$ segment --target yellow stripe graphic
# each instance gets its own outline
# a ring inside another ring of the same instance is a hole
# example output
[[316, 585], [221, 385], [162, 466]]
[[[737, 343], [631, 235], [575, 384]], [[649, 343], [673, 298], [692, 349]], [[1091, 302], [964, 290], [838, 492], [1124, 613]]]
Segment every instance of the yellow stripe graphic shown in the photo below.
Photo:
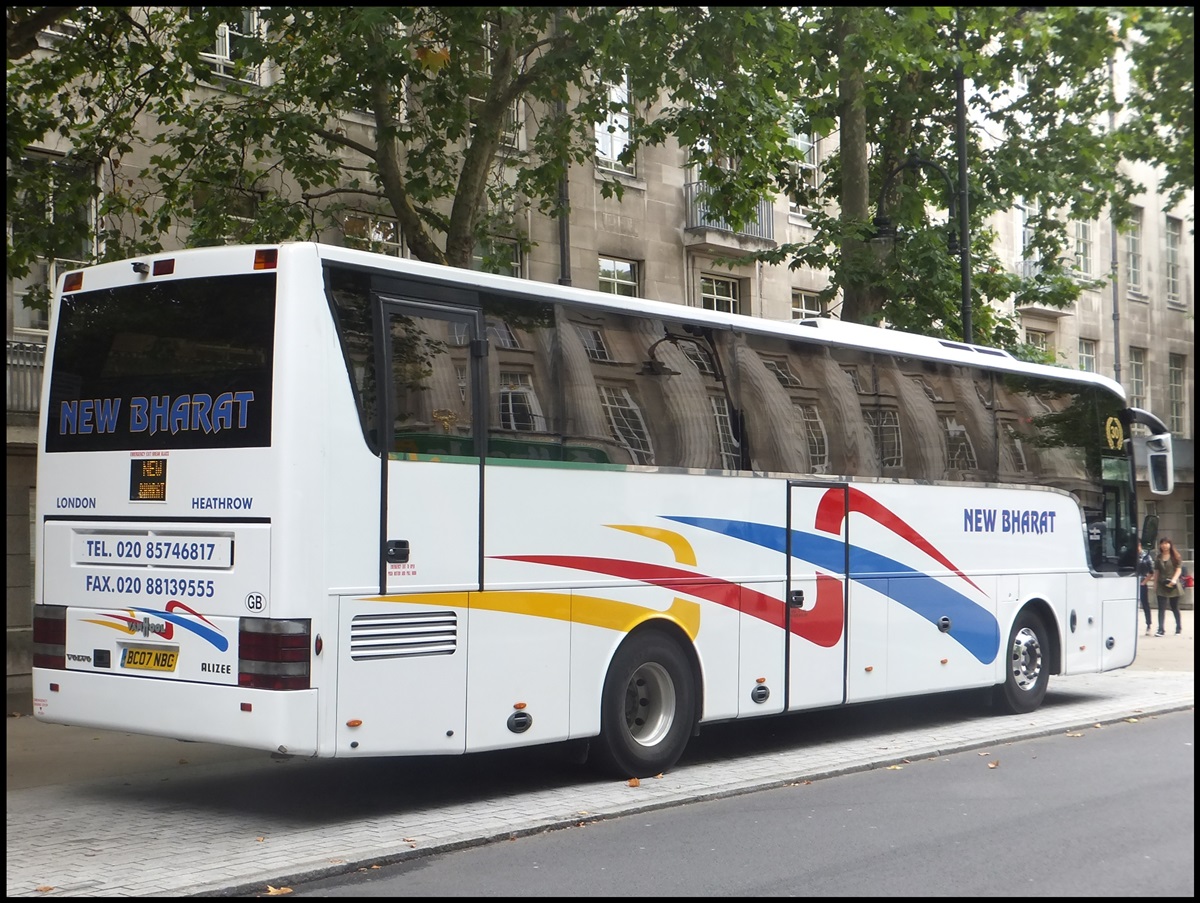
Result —
[[487, 591], [483, 592], [390, 595], [367, 597], [367, 601], [375, 601], [416, 605], [462, 607], [556, 619], [595, 626], [627, 633], [637, 625], [653, 618], [666, 619], [676, 624], [694, 641], [699, 631], [700, 619], [700, 604], [676, 597], [666, 611], [604, 598], [566, 593], [517, 591]]
[[672, 551], [677, 563], [693, 566], [697, 564], [695, 553], [688, 540], [679, 533], [659, 528], [634, 525], [609, 524], [608, 527], [657, 540], [667, 544]]

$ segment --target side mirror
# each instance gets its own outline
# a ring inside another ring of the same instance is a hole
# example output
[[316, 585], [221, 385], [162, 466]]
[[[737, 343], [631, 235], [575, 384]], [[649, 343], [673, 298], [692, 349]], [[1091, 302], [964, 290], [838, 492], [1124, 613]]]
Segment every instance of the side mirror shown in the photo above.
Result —
[[1173, 490], [1174, 481], [1172, 439], [1170, 433], [1162, 433], [1148, 437], [1146, 445], [1147, 453], [1147, 470], [1150, 492], [1158, 495], [1169, 495]]
[[1158, 515], [1146, 515], [1143, 521], [1141, 536], [1141, 545], [1144, 551], [1151, 551], [1155, 546], [1157, 540], [1159, 521]]

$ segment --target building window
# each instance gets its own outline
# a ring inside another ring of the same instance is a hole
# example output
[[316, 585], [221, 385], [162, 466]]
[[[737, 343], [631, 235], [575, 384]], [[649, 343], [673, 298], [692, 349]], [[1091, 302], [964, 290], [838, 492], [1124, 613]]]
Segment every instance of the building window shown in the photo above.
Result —
[[1053, 349], [1050, 332], [1026, 328], [1025, 332], [1026, 338], [1026, 343], [1043, 353], [1051, 353]]
[[346, 247], [370, 251], [397, 257], [402, 256], [400, 229], [397, 220], [368, 213], [352, 212], [345, 215], [343, 219], [343, 228]]
[[762, 362], [773, 374], [783, 387], [787, 388], [798, 387], [803, 385], [801, 381], [792, 373], [786, 361], [769, 359], [764, 358]]
[[226, 243], [244, 243], [250, 241], [258, 225], [258, 213], [263, 193], [230, 186], [218, 186], [211, 183], [197, 183], [192, 190], [192, 205], [195, 216], [193, 223], [193, 241], [201, 230], [205, 233], [205, 244]]
[[1096, 372], [1096, 343], [1094, 340], [1080, 339], [1078, 345], [1078, 357], [1079, 369], [1088, 372]]
[[[470, 56], [469, 65], [470, 71], [490, 83], [493, 78], [494, 55], [493, 45], [496, 40], [495, 30], [496, 26], [491, 22], [484, 22], [481, 43]], [[511, 151], [519, 150], [523, 121], [523, 104], [520, 98], [516, 98], [508, 106], [500, 126], [500, 148]], [[487, 101], [483, 98], [472, 96], [468, 98], [468, 106], [472, 113], [472, 127], [476, 120], [475, 111], [485, 107]]]
[[1021, 436], [1015, 428], [1008, 424], [1004, 424], [1002, 435], [1006, 438], [1008, 448], [1013, 457], [1013, 462], [1016, 469], [1023, 472], [1028, 470], [1028, 465]]
[[1129, 347], [1129, 374], [1128, 393], [1130, 406], [1147, 409], [1147, 398], [1145, 392], [1145, 370], [1146, 352], [1145, 348]]
[[792, 319], [800, 319], [817, 318], [822, 316], [823, 310], [818, 293], [801, 290], [792, 290]]
[[740, 465], [740, 446], [733, 433], [730, 411], [727, 399], [722, 396], [709, 396], [711, 408], [715, 419], [719, 439], [722, 468], [729, 470], [737, 470]]
[[614, 439], [629, 452], [634, 463], [641, 464], [654, 464], [654, 456], [650, 438], [640, 411], [626, 388], [606, 385], [599, 385], [599, 390], [602, 406], [604, 410]]
[[613, 359], [606, 345], [602, 330], [592, 327], [578, 326], [577, 329], [581, 337], [589, 358], [596, 361], [611, 362]]
[[1183, 228], [1182, 221], [1175, 217], [1167, 216], [1165, 225], [1166, 247], [1166, 259], [1165, 274], [1166, 294], [1168, 301], [1179, 302], [1181, 297], [1180, 290], [1180, 257], [1182, 244]]
[[[798, 151], [799, 159], [793, 162], [799, 190], [806, 199], [814, 196], [819, 183], [818, 160], [819, 147], [816, 135], [810, 131], [795, 131], [788, 137], [788, 144]], [[789, 211], [803, 214], [812, 208], [811, 204], [798, 202], [796, 197], [789, 197]]]
[[1135, 208], [1134, 214], [1125, 234], [1126, 258], [1126, 275], [1127, 291], [1141, 293], [1143, 285], [1142, 278], [1143, 267], [1142, 252], [1142, 208]]
[[248, 44], [261, 36], [262, 24], [257, 7], [241, 8], [238, 18], [218, 24], [214, 46], [207, 52], [201, 53], [201, 58], [209, 64], [214, 74], [252, 84], [261, 84], [261, 66], [246, 64]]
[[1091, 222], [1076, 221], [1075, 226], [1075, 269], [1081, 276], [1092, 276], [1094, 265], [1093, 261], [1094, 249], [1093, 228]]
[[800, 417], [805, 434], [809, 455], [809, 472], [823, 474], [828, 472], [829, 465], [828, 452], [828, 440], [825, 428], [815, 405], [797, 405], [793, 405]]
[[522, 347], [516, 335], [509, 325], [504, 320], [488, 320], [486, 327], [487, 336], [495, 343], [498, 348], [520, 350]]
[[1186, 356], [1178, 354], [1170, 354], [1168, 358], [1169, 421], [1168, 425], [1172, 433], [1177, 436], [1182, 436], [1184, 432], [1185, 418], [1185, 404], [1184, 381], [1186, 366]]
[[1021, 219], [1021, 257], [1017, 264], [1019, 272], [1022, 278], [1029, 279], [1036, 277], [1041, 271], [1041, 265], [1037, 257], [1037, 251], [1035, 243], [1037, 221], [1039, 214], [1039, 207], [1036, 201], [1021, 201], [1017, 206]]
[[711, 357], [708, 351], [690, 342], [683, 342], [678, 345], [688, 359], [696, 368], [700, 374], [716, 379], [717, 374]]
[[518, 277], [522, 276], [522, 261], [520, 248], [515, 240], [502, 238], [493, 236], [485, 241], [476, 244], [471, 261], [471, 270]]
[[880, 466], [884, 468], [902, 467], [903, 461], [902, 443], [898, 412], [891, 410], [868, 409], [863, 411], [865, 420], [873, 436]]
[[701, 290], [702, 306], [706, 309], [720, 311], [728, 313], [740, 313], [739, 290], [739, 284], [736, 279], [711, 276], [701, 276]]
[[533, 388], [530, 374], [522, 372], [511, 372], [501, 371], [499, 375], [499, 402], [500, 428], [505, 430], [522, 431], [545, 431], [545, 422], [539, 402]]
[[[44, 333], [48, 326], [48, 305], [62, 273], [86, 266], [94, 257], [93, 241], [95, 208], [93, 199], [80, 202], [79, 189], [95, 186], [95, 176], [88, 168], [65, 162], [60, 158], [42, 154], [32, 154], [18, 164], [24, 173], [20, 181], [28, 187], [16, 197], [8, 212], [9, 233], [17, 237], [27, 230], [39, 236], [36, 247], [47, 254], [32, 261], [29, 273], [22, 277], [9, 279], [12, 290], [12, 325], [15, 333], [30, 332]], [[25, 304], [27, 298], [37, 306], [30, 307]]]
[[945, 442], [945, 449], [947, 464], [950, 469], [961, 471], [974, 471], [977, 467], [977, 459], [969, 436], [964, 426], [958, 423], [955, 417], [947, 415], [940, 415], [939, 420], [942, 426]]
[[606, 257], [599, 257], [599, 266], [598, 287], [600, 291], [628, 297], [637, 297], [639, 292], [639, 269], [638, 262]]
[[605, 119], [595, 125], [596, 161], [599, 168], [633, 176], [635, 170], [631, 160], [628, 164], [620, 159], [630, 145], [630, 136], [631, 120], [627, 109], [630, 96], [628, 76], [619, 83], [607, 87], [608, 110]]
[[944, 400], [942, 397], [927, 380], [922, 377], [917, 376], [912, 378], [913, 382], [920, 388], [930, 401], [937, 402], [941, 402]]

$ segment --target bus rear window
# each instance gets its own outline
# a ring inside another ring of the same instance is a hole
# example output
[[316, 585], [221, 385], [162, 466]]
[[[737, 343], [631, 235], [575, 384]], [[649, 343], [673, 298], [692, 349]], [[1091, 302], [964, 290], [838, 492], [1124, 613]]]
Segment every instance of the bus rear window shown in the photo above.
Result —
[[45, 443], [47, 452], [270, 446], [271, 437], [271, 402], [276, 276], [272, 273], [158, 282], [63, 296], [53, 346]]

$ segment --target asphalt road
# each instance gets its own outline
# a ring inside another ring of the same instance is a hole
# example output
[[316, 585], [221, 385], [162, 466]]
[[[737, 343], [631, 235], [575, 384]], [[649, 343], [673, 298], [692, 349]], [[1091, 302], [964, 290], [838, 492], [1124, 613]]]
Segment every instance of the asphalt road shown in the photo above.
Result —
[[295, 896], [634, 897], [889, 896], [1194, 897], [1194, 710], [993, 746], [772, 789], [582, 825], [292, 886]]

